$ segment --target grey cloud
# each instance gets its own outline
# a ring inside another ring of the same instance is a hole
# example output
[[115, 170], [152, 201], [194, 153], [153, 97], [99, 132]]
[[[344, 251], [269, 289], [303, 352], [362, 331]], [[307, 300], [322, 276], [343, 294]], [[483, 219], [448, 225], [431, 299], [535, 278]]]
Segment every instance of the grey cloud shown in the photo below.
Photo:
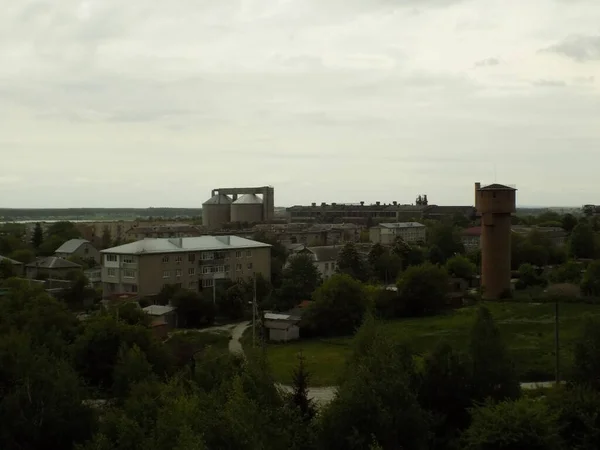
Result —
[[492, 57], [481, 60], [475, 62], [475, 67], [484, 67], [495, 66], [500, 64], [500, 60], [497, 58]]
[[566, 86], [566, 82], [561, 80], [556, 80], [540, 79], [532, 82], [532, 85], [536, 86], [545, 87], [564, 87]]
[[593, 76], [587, 76], [585, 77], [577, 77], [573, 78], [574, 83], [579, 84], [587, 85], [592, 84], [594, 84], [595, 80], [595, 77]]
[[600, 35], [570, 35], [562, 41], [556, 44], [541, 50], [547, 52], [552, 52], [564, 55], [579, 62], [583, 62], [595, 60], [600, 60]]

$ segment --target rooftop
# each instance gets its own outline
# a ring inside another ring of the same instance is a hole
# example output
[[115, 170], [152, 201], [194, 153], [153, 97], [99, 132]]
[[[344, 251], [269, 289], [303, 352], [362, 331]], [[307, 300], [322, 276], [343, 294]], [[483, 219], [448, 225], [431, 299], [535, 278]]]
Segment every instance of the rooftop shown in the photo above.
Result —
[[307, 250], [314, 254], [316, 261], [320, 262], [329, 261], [333, 261], [337, 260], [339, 254], [343, 247], [344, 246], [316, 246], [314, 247], [306, 247], [306, 251]]
[[68, 241], [67, 241], [60, 246], [55, 252], [56, 253], [73, 253], [83, 245], [87, 243], [89, 243], [90, 242], [84, 239], [72, 239]]
[[5, 261], [6, 261], [12, 264], [18, 264], [18, 265], [22, 264], [21, 262], [5, 257], [0, 255], [0, 262]]
[[203, 251], [252, 248], [262, 248], [271, 247], [271, 245], [264, 243], [231, 235], [226, 236], [206, 236], [174, 238], [149, 238], [107, 249], [101, 251], [101, 253], [126, 254], [148, 254], [171, 253], [193, 251]]
[[71, 268], [74, 269], [78, 269], [82, 267], [81, 265], [75, 263], [59, 257], [51, 256], [50, 257], [40, 258], [33, 262], [26, 265], [26, 267], [33, 267], [49, 269], [67, 269]]
[[422, 228], [426, 226], [422, 224], [417, 222], [398, 222], [396, 223], [382, 223], [379, 225], [380, 227], [397, 229], [400, 228]]
[[144, 308], [143, 309], [144, 312], [149, 315], [154, 316], [160, 316], [171, 313], [171, 312], [175, 311], [175, 308], [171, 306], [165, 305], [151, 305]]
[[507, 190], [514, 191], [517, 189], [516, 188], [496, 183], [491, 184], [486, 186], [482, 186], [479, 190]]

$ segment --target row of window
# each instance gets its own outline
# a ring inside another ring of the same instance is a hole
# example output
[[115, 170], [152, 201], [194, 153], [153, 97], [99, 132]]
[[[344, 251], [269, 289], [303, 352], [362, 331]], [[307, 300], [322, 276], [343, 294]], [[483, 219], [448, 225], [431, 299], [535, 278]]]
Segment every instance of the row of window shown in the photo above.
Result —
[[[123, 272], [123, 278], [135, 278], [136, 276], [136, 270], [126, 269]], [[116, 275], [116, 269], [114, 268], [108, 268], [107, 271], [107, 275], [110, 277], [115, 277]]]
[[[228, 257], [227, 252], [205, 252], [201, 254], [201, 260], [206, 261], [224, 259]], [[236, 251], [236, 258], [248, 257], [252, 257], [252, 250], [247, 250], [243, 252], [241, 251]], [[176, 255], [173, 260], [177, 263], [182, 263], [184, 258], [180, 255]], [[188, 262], [195, 262], [196, 254], [188, 254]], [[164, 255], [162, 259], [162, 263], [167, 263], [171, 260], [169, 255]]]
[[[118, 260], [118, 256], [114, 254], [107, 254], [104, 259], [108, 262], [117, 262]], [[125, 263], [133, 263], [136, 259], [132, 256], [128, 255], [124, 255], [123, 258], [122, 262]]]
[[[229, 272], [231, 266], [227, 265], [223, 265], [219, 266], [205, 266], [201, 269], [203, 274], [218, 273]], [[123, 278], [136, 278], [136, 270], [126, 269], [123, 272]], [[116, 277], [116, 268], [108, 268], [107, 273], [108, 277]], [[194, 276], [196, 272], [195, 268], [188, 268], [188, 276]], [[182, 277], [182, 269], [175, 269], [175, 277]], [[163, 278], [169, 278], [171, 275], [171, 271], [163, 271]], [[242, 271], [242, 264], [236, 264], [236, 271]], [[247, 263], [247, 269], [252, 270], [253, 266], [253, 263]]]

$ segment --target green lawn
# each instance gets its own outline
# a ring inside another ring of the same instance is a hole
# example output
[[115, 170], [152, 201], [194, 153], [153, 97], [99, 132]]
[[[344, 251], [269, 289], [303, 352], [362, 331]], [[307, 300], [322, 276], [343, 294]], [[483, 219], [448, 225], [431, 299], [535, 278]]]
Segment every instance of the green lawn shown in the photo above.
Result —
[[[485, 305], [490, 309], [503, 335], [522, 381], [540, 381], [554, 379], [554, 304], [514, 303], [495, 303], [489, 302]], [[335, 385], [341, 375], [346, 357], [350, 351], [351, 338], [305, 340], [287, 344], [272, 344], [268, 346], [268, 357], [277, 380], [284, 383], [291, 382], [291, 374], [298, 361], [297, 355], [301, 352], [312, 375], [311, 385], [318, 386]], [[418, 354], [424, 354], [431, 350], [438, 342], [447, 342], [457, 349], [467, 349], [470, 330], [477, 307], [466, 307], [445, 315], [423, 318], [395, 320], [382, 324], [386, 331], [396, 339], [407, 344]], [[562, 372], [568, 371], [571, 364], [573, 340], [580, 334], [582, 322], [586, 315], [600, 316], [600, 306], [581, 304], [560, 304], [560, 351]]]

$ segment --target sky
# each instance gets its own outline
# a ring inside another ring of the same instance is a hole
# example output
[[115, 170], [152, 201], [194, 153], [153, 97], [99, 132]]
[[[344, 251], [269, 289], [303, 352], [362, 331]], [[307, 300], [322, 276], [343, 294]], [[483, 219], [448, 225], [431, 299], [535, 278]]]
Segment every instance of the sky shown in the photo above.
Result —
[[427, 194], [431, 204], [474, 204], [474, 182], [517, 185], [519, 206], [576, 206], [600, 201], [600, 0], [258, 0], [18, 0], [0, 7], [0, 207], [199, 207], [216, 187], [274, 185], [277, 206], [326, 202], [413, 202], [418, 194]]

